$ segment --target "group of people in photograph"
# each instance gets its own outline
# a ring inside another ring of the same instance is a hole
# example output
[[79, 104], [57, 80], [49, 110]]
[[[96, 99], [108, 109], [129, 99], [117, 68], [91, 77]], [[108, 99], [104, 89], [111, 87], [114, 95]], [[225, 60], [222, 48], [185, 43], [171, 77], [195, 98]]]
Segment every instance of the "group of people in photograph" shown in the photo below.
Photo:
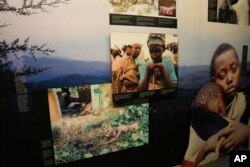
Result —
[[[147, 14], [149, 14], [153, 11], [156, 10], [155, 5], [157, 4], [156, 0], [109, 0], [110, 3], [112, 7], [113, 11], [113, 12], [117, 13], [136, 12], [136, 10], [139, 15]], [[142, 5], [144, 6], [139, 6]]]
[[165, 36], [164, 34], [155, 34], [151, 33], [153, 34], [149, 34], [147, 42], [147, 47], [150, 54], [150, 59], [145, 59], [141, 54], [142, 44], [136, 42], [128, 45], [123, 45], [122, 50], [115, 46], [111, 48], [112, 77], [113, 92], [114, 94], [127, 93], [142, 91], [163, 89], [172, 88], [177, 88], [177, 77], [176, 72], [174, 66], [174, 62], [168, 57], [163, 54], [166, 51]]
[[176, 0], [109, 0], [111, 7], [112, 11], [115, 13], [134, 13], [140, 15], [154, 15], [165, 16], [176, 17]]

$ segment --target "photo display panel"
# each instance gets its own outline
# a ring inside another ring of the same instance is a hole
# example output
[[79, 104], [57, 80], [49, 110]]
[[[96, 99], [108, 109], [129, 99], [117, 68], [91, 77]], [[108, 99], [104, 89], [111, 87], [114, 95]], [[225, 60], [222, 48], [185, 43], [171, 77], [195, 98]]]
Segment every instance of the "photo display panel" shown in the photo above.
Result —
[[130, 148], [141, 146], [149, 143], [149, 131], [148, 127], [149, 119], [148, 103], [142, 103], [119, 106], [115, 106], [112, 100], [111, 84], [101, 84], [99, 85], [92, 85], [72, 87], [57, 88], [49, 89], [48, 94], [49, 111], [50, 115], [55, 163], [57, 165], [93, 157]]
[[250, 21], [250, 17], [249, 7], [250, 5], [249, 0], [208, 0], [208, 21], [211, 22], [225, 23], [229, 24], [233, 24], [249, 26]]
[[110, 11], [110, 24], [113, 25], [122, 25], [137, 26], [156, 27], [173, 28], [177, 28], [177, 24], [176, 13], [177, 9], [176, 6], [176, 0], [137, 0], [133, 1], [129, 0], [111, 0], [109, 1]]
[[127, 99], [141, 98], [148, 97], [168, 95], [172, 94], [176, 92], [178, 79], [177, 80], [178, 64], [178, 36], [174, 34], [146, 33], [123, 33], [113, 32], [110, 37], [111, 45], [111, 61], [112, 81], [113, 99], [115, 102]]

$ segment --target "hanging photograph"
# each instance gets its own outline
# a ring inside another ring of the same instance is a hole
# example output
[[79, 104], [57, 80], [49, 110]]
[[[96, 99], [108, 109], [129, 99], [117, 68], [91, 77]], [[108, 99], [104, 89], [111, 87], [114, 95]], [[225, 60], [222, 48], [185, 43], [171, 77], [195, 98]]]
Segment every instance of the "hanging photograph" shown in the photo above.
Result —
[[134, 103], [133, 105], [115, 106], [112, 101], [112, 95], [111, 84], [102, 84], [98, 85], [93, 85], [72, 87], [54, 88], [48, 90], [48, 99], [53, 143], [55, 164], [57, 165], [93, 157], [117, 151], [140, 146], [148, 144], [149, 140], [149, 136], [148, 123], [149, 119], [148, 114], [148, 103]]
[[117, 33], [113, 32], [115, 33], [111, 33], [111, 60], [112, 78], [113, 100], [116, 101], [133, 98], [140, 98], [154, 96], [164, 95], [175, 92], [177, 87], [178, 47], [178, 36], [174, 34], [146, 33]]
[[176, 0], [159, 0], [159, 15], [162, 16], [167, 16], [176, 17]]
[[249, 10], [250, 4], [249, 0], [209, 0], [208, 3], [208, 21], [211, 22], [226, 23], [231, 24], [244, 25], [248, 26], [250, 23], [250, 12]]
[[[6, 18], [0, 23], [2, 44], [1, 47], [4, 48], [3, 56], [0, 60], [0, 63], [5, 63], [4, 59], [8, 60], [6, 68], [14, 67], [12, 70], [15, 75], [15, 80], [22, 82], [28, 90], [42, 89], [46, 90], [50, 88], [65, 86], [88, 85], [95, 84], [110, 83], [110, 68], [108, 56], [109, 52], [106, 46], [108, 43], [103, 37], [109, 35], [109, 31], [101, 31], [97, 34], [95, 27], [101, 27], [105, 30], [109, 27], [106, 20], [96, 22], [92, 22], [89, 18], [89, 11], [83, 10], [85, 6], [99, 11], [106, 5], [108, 11], [108, 1], [98, 1], [98, 10], [96, 5], [97, 1], [61, 0], [52, 0], [54, 5], [59, 7], [54, 7], [49, 5], [43, 10], [47, 12], [42, 12], [38, 9], [33, 11], [32, 9], [29, 14], [22, 13], [16, 17], [15, 13], [10, 12], [2, 15], [1, 18]], [[33, 3], [33, 6], [46, 5], [50, 0], [41, 0]], [[5, 1], [4, 5], [16, 6], [20, 6], [22, 2], [12, 1], [8, 3]], [[93, 12], [90, 18], [99, 18], [101, 13]], [[10, 53], [8, 51], [8, 47], [17, 47], [16, 50]], [[22, 0], [26, 3], [34, 1]], [[41, 32], [41, 29], [46, 30]], [[7, 83], [7, 85], [12, 85]]]
[[176, 11], [176, 0], [109, 0], [110, 6], [110, 24], [113, 25], [124, 25], [141, 26], [160, 27], [173, 28], [177, 28]]
[[[248, 106], [250, 99], [247, 95], [250, 93], [250, 74], [247, 68], [250, 64], [247, 60], [247, 54], [248, 46], [245, 45], [241, 48], [224, 42], [214, 47], [214, 50], [208, 58], [211, 60], [206, 65], [192, 66], [181, 68], [180, 82], [182, 82], [182, 86], [180, 83], [179, 93], [183, 89], [188, 90], [185, 96], [189, 94], [195, 95], [189, 98], [191, 101], [189, 109], [191, 113], [188, 146], [186, 150], [183, 162], [183, 166], [202, 166], [228, 156], [233, 151], [240, 149], [249, 149], [248, 140], [248, 135], [238, 135], [234, 133], [249, 134], [249, 113]], [[232, 138], [236, 138], [241, 141], [232, 145], [228, 145], [227, 141], [232, 140]], [[238, 54], [242, 52], [242, 55]]]

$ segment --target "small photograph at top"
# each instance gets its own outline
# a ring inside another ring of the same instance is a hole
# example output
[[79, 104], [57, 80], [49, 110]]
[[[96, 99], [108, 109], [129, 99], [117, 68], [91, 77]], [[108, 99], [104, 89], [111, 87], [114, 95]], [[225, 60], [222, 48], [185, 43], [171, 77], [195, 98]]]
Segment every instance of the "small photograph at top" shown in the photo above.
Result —
[[209, 0], [208, 3], [208, 21], [211, 22], [225, 23], [232, 24], [242, 25], [249, 26], [250, 24], [250, 0]]
[[167, 16], [176, 17], [176, 0], [159, 0], [159, 15], [162, 16]]
[[146, 16], [154, 16], [152, 17], [161, 16], [176, 16], [176, 0], [109, 0], [110, 4], [110, 13], [117, 14], [135, 15]]

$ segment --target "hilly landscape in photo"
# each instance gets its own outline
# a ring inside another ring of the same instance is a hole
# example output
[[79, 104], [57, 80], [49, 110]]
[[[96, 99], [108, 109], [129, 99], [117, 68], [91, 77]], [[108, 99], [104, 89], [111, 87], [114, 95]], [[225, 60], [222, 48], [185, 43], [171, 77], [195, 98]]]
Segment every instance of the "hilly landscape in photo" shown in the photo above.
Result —
[[110, 64], [106, 62], [90, 61], [86, 61], [67, 59], [57, 57], [53, 56], [44, 57], [40, 57], [35, 60], [30, 56], [24, 55], [22, 58], [23, 64], [29, 67], [43, 67], [48, 69], [42, 72], [35, 75], [29, 76], [26, 77], [26, 82], [31, 85], [38, 87], [45, 88], [59, 87], [66, 86], [71, 86], [91, 84], [110, 83], [111, 81], [111, 74]]
[[[43, 88], [48, 88], [68, 86], [87, 85], [94, 84], [111, 83], [111, 67], [110, 63], [106, 62], [94, 61], [87, 61], [75, 60], [66, 58], [62, 58], [54, 56], [47, 56], [49, 57], [42, 56], [38, 57], [35, 61], [31, 56], [26, 55], [22, 56], [22, 61], [26, 66], [35, 67], [44, 67], [48, 68], [48, 69], [38, 74], [26, 77], [27, 83], [36, 87]], [[178, 66], [178, 89], [193, 90], [198, 90], [204, 85], [210, 81], [210, 65], [195, 65], [191, 66]], [[250, 85], [250, 74], [246, 75], [241, 75], [241, 86], [245, 87]], [[250, 62], [248, 62], [247, 67], [250, 72]]]

